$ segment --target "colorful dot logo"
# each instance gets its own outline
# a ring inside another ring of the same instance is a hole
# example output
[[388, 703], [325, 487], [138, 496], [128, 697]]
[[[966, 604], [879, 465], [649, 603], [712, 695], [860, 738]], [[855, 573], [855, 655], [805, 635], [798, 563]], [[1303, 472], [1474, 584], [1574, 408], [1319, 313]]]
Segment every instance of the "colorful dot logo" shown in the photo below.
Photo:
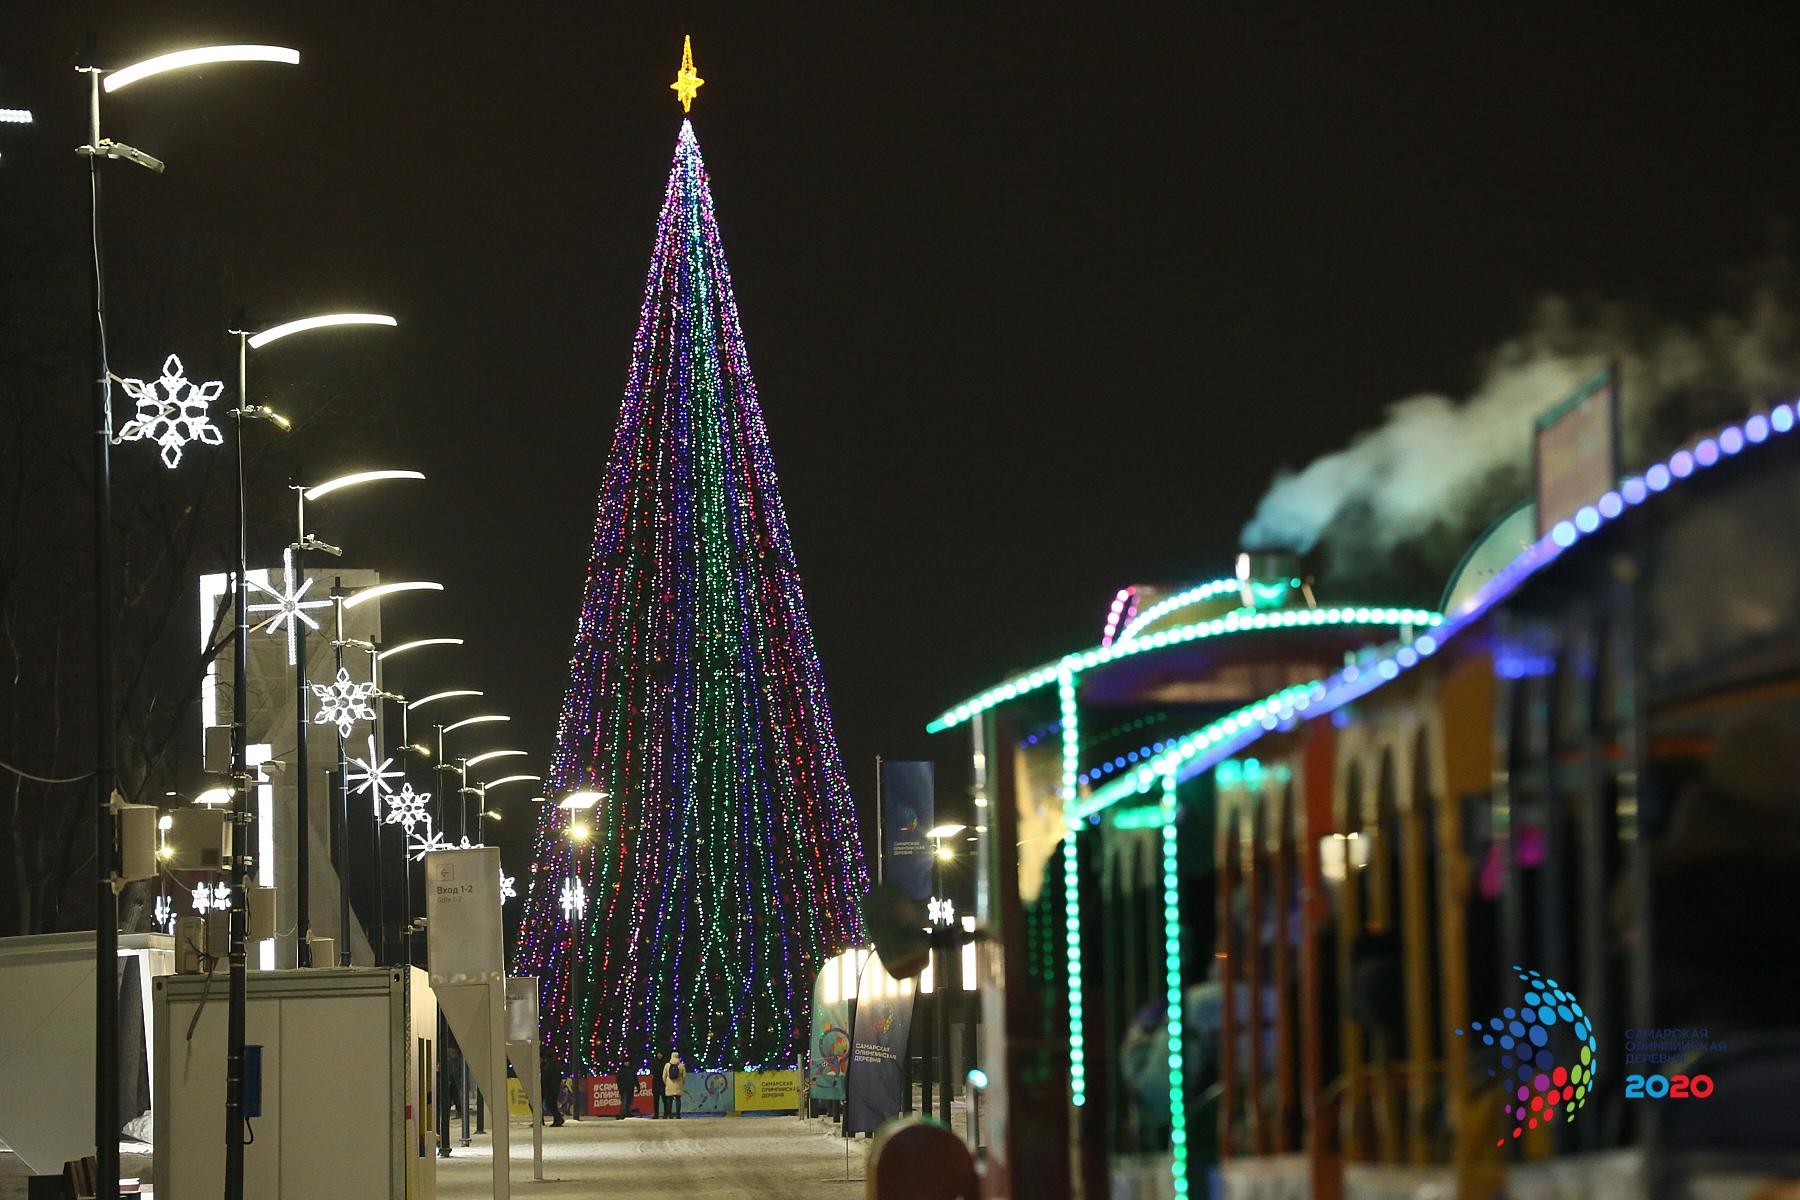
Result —
[[[1526, 987], [1522, 1009], [1505, 1008], [1500, 1016], [1455, 1031], [1457, 1036], [1479, 1037], [1483, 1045], [1500, 1049], [1500, 1069], [1488, 1069], [1488, 1076], [1504, 1080], [1506, 1114], [1516, 1123], [1511, 1136], [1519, 1139], [1525, 1130], [1553, 1120], [1560, 1106], [1568, 1118], [1583, 1106], [1592, 1087], [1597, 1063], [1597, 1045], [1592, 1026], [1575, 997], [1554, 980], [1515, 966], [1513, 970]], [[1572, 1033], [1577, 1060], [1561, 1065], [1550, 1047], [1552, 1032], [1559, 1025]], [[1504, 1136], [1496, 1145], [1505, 1145]]]

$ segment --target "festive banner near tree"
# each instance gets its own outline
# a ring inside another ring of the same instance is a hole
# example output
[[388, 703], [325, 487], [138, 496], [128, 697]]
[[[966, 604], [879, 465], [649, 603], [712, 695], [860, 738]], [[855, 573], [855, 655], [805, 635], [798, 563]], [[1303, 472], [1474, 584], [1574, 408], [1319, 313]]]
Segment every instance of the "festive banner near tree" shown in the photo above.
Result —
[[[586, 1078], [582, 1081], [587, 1090], [587, 1112], [592, 1115], [617, 1116], [619, 1109], [620, 1096], [616, 1078], [613, 1074]], [[631, 1108], [632, 1113], [650, 1116], [653, 1112], [650, 1075], [639, 1074]]]
[[734, 1102], [733, 1071], [690, 1070], [685, 1083], [686, 1094], [683, 1104], [683, 1112], [691, 1114], [720, 1114], [732, 1111]]
[[851, 1056], [845, 1078], [847, 1099], [843, 1129], [846, 1134], [858, 1132], [872, 1133], [901, 1110], [904, 1058], [907, 1050], [913, 1004], [912, 980], [895, 980], [882, 966], [878, 956], [870, 955], [860, 978]]
[[912, 898], [923, 901], [930, 898], [932, 877], [932, 846], [926, 834], [934, 823], [934, 764], [930, 762], [902, 761], [883, 761], [880, 765], [884, 881], [896, 881]]
[[843, 955], [827, 962], [815, 980], [813, 994], [811, 1039], [806, 1063], [809, 1095], [818, 1100], [843, 1100], [845, 1096], [844, 1079], [850, 1056], [850, 1001], [841, 983]]
[[799, 1070], [739, 1071], [733, 1074], [734, 1104], [738, 1112], [769, 1111], [795, 1112], [800, 1105]]
[[542, 806], [519, 939], [518, 972], [542, 979], [545, 1043], [564, 1060], [615, 1062], [642, 1047], [679, 1045], [696, 1060], [731, 1068], [788, 1059], [813, 976], [825, 958], [864, 939], [858, 901], [868, 890], [853, 801], [838, 745], [701, 153], [691, 125], [683, 123], [668, 181], [622, 404], [606, 463], [547, 795], [586, 794], [586, 809]]

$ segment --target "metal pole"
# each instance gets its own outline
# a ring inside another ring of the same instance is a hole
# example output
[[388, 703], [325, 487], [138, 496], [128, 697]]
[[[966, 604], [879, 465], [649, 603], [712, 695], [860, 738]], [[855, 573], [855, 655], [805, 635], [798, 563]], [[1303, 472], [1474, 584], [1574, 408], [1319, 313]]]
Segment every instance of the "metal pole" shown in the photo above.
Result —
[[[411, 856], [404, 826], [398, 832], [400, 837], [402, 886], [401, 891], [401, 945], [402, 961], [410, 967], [412, 960], [412, 933], [410, 869]], [[403, 703], [401, 708], [402, 734], [401, 739], [402, 749], [400, 757], [403, 787], [409, 784], [410, 768], [410, 758], [413, 752], [410, 740], [408, 706]]]
[[235, 620], [233, 714], [231, 733], [231, 824], [229, 961], [224, 1190], [225, 1200], [242, 1200], [244, 1179], [243, 1066], [245, 1035], [246, 969], [246, 924], [245, 869], [247, 862], [248, 791], [247, 742], [248, 698], [247, 515], [243, 440], [247, 406], [247, 333], [240, 313], [238, 402], [234, 411], [236, 474], [236, 569], [233, 582]]
[[[339, 908], [339, 937], [338, 950], [339, 966], [351, 966], [350, 937], [348, 814], [347, 756], [341, 724], [337, 736], [336, 822], [339, 835], [334, 848], [334, 859], [338, 876]], [[336, 670], [342, 671], [345, 640], [343, 609], [344, 594], [341, 577], [335, 577], [332, 592], [336, 617], [334, 646]]]
[[882, 771], [882, 756], [876, 755], [875, 813], [876, 817], [876, 876], [877, 884], [883, 882], [884, 876], [885, 846], [885, 835], [883, 822]]
[[115, 820], [112, 804], [116, 775], [113, 620], [114, 615], [110, 452], [112, 432], [109, 367], [106, 342], [100, 159], [100, 69], [92, 63], [96, 44], [89, 34], [88, 64], [79, 69], [90, 78], [89, 143], [92, 331], [91, 340], [94, 375], [94, 468], [95, 714], [96, 1026], [95, 1085], [96, 1195], [102, 1200], [115, 1200], [118, 1194], [120, 1117], [118, 1055], [117, 904], [113, 884], [116, 856]]
[[[297, 664], [295, 702], [296, 718], [296, 850], [297, 966], [312, 967], [310, 941], [310, 796], [309, 715], [310, 689], [308, 675], [307, 623], [296, 613], [293, 618]], [[305, 583], [304, 555], [306, 542], [304, 489], [296, 485], [297, 539], [292, 548], [296, 589]]]
[[[371, 779], [373, 868], [376, 897], [376, 938], [371, 940], [376, 965], [385, 965], [387, 932], [382, 829], [382, 789], [384, 785], [378, 774], [384, 740], [381, 736], [382, 725], [378, 718], [372, 727], [376, 747], [371, 752], [370, 771], [376, 777]], [[379, 652], [372, 642], [369, 649], [371, 679], [374, 684], [375, 710], [379, 719], [387, 697], [381, 682]]]

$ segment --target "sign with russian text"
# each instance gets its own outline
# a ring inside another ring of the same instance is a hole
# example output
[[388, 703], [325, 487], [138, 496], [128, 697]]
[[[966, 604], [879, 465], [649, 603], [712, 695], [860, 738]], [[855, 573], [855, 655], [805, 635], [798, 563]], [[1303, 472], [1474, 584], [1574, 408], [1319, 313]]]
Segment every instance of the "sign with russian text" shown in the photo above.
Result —
[[899, 1113], [902, 1100], [903, 1060], [907, 1052], [914, 992], [910, 980], [897, 980], [888, 974], [877, 955], [869, 956], [859, 982], [850, 1061], [845, 1075], [847, 1102], [843, 1131], [874, 1133], [882, 1123]]
[[880, 765], [880, 794], [882, 821], [883, 880], [897, 882], [912, 899], [924, 901], [932, 895], [933, 846], [926, 835], [934, 823], [934, 763], [921, 761], [883, 761]]
[[799, 1071], [794, 1069], [781, 1070], [739, 1071], [733, 1073], [734, 1103], [738, 1112], [769, 1111], [796, 1111], [800, 1104]]

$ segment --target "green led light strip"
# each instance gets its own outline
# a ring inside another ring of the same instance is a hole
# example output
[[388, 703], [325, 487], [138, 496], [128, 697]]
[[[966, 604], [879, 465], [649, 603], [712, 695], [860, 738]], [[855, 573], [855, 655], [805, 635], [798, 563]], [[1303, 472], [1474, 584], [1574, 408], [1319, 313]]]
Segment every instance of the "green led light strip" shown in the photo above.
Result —
[[1138, 632], [1170, 612], [1225, 594], [1239, 591], [1239, 582], [1234, 578], [1212, 581], [1190, 588], [1159, 601], [1135, 616], [1122, 628], [1115, 640], [1115, 644], [1132, 640]]
[[1077, 841], [1081, 820], [1071, 814], [1077, 800], [1076, 781], [1079, 768], [1079, 721], [1074, 669], [1066, 663], [1056, 673], [1061, 711], [1063, 761], [1061, 794], [1064, 812], [1063, 860], [1070, 1059], [1070, 1083], [1071, 1103], [1078, 1107], [1085, 1103], [1085, 1060], [1082, 988], [1081, 933]]
[[1127, 797], [1144, 793], [1160, 773], [1180, 771], [1182, 764], [1211, 747], [1247, 730], [1269, 728], [1272, 720], [1276, 726], [1292, 717], [1304, 714], [1325, 693], [1322, 681], [1292, 686], [1242, 708], [1169, 744], [1163, 753], [1125, 772], [1118, 778], [1091, 793], [1073, 808], [1072, 817], [1078, 821], [1107, 808]]
[[1171, 1131], [1170, 1141], [1173, 1194], [1177, 1200], [1187, 1197], [1187, 1130], [1183, 1044], [1184, 1024], [1180, 941], [1179, 870], [1176, 816], [1176, 776], [1172, 767], [1162, 772], [1162, 878], [1165, 930], [1165, 980], [1167, 992], [1167, 1060]]
[[1241, 609], [1214, 619], [1187, 625], [1076, 654], [1018, 676], [943, 713], [926, 727], [931, 734], [955, 727], [976, 714], [1056, 682], [1064, 670], [1080, 671], [1130, 656], [1174, 645], [1234, 633], [1273, 629], [1336, 625], [1410, 625], [1420, 628], [1432, 628], [1442, 623], [1442, 615], [1424, 610], [1358, 607], [1340, 607], [1252, 613]]

